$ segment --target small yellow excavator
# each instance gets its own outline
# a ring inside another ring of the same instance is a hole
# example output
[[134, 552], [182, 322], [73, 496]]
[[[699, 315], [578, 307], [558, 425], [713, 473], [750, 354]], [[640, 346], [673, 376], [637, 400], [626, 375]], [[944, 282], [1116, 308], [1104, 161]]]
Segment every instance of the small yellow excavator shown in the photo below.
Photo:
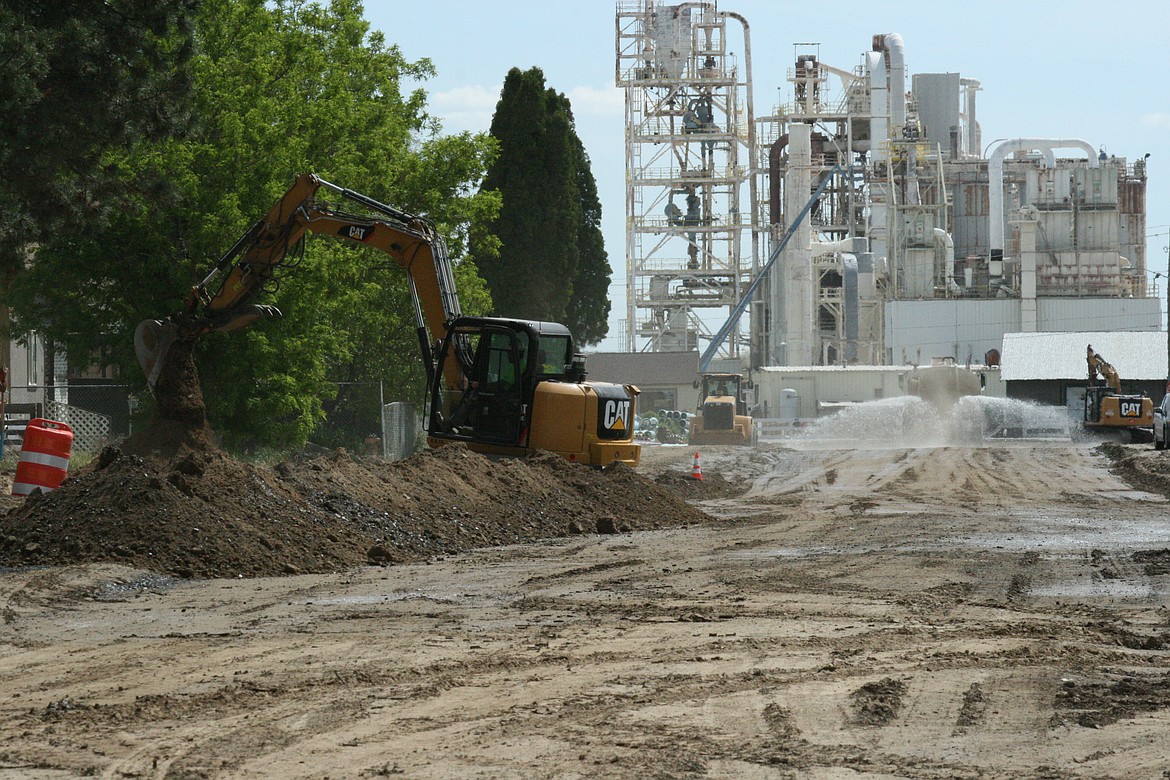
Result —
[[[1134, 441], [1148, 441], [1151, 435], [1153, 419], [1153, 403], [1151, 398], [1143, 394], [1122, 394], [1121, 381], [1116, 369], [1094, 350], [1090, 343], [1087, 347], [1088, 381], [1084, 402], [1084, 418], [1083, 425], [1086, 430], [1101, 432], [1128, 432]], [[1104, 384], [1099, 384], [1099, 380], [1103, 380]]]
[[[184, 309], [164, 319], [142, 321], [135, 331], [136, 354], [154, 391], [174, 346], [213, 331], [234, 331], [262, 317], [280, 317], [278, 309], [255, 301], [270, 286], [281, 264], [309, 232], [373, 248], [389, 255], [408, 275], [415, 308], [419, 344], [427, 374], [427, 432], [430, 445], [463, 441], [470, 449], [492, 455], [519, 456], [543, 450], [595, 467], [619, 461], [634, 467], [639, 462], [640, 446], [633, 440], [637, 386], [585, 381], [584, 357], [576, 352], [572, 334], [563, 324], [493, 317], [462, 317], [446, 246], [432, 222], [330, 183], [311, 173], [299, 176], [283, 197], [222, 256], [205, 279], [190, 290]], [[341, 197], [349, 211], [318, 198], [318, 193]]]
[[745, 445], [753, 444], [753, 418], [747, 414], [746, 401], [743, 395], [743, 378], [741, 374], [723, 373], [704, 373], [696, 383], [699, 393], [699, 404], [698, 413], [691, 421], [688, 439], [690, 445], [703, 445], [722, 444]]

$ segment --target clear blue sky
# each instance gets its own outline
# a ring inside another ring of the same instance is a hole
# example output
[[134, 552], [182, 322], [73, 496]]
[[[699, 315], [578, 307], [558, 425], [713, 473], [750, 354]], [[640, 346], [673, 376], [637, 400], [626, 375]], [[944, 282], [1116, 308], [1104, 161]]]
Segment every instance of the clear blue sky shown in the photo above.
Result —
[[[1112, 3], [984, 0], [981, 4], [922, 3], [905, 1], [802, 3], [767, 0], [719, 1], [719, 10], [740, 13], [750, 24], [756, 113], [792, 98], [785, 74], [793, 59], [794, 43], [818, 43], [821, 61], [848, 70], [859, 64], [875, 33], [899, 33], [904, 38], [908, 73], [953, 72], [981, 81], [978, 116], [985, 145], [1003, 137], [1076, 137], [1132, 161], [1148, 153], [1147, 267], [1166, 274], [1170, 232], [1170, 90], [1166, 80], [1168, 40], [1164, 0], [1120, 0]], [[603, 231], [613, 272], [611, 335], [600, 348], [617, 350], [617, 320], [625, 317], [623, 92], [615, 86], [615, 3], [610, 0], [429, 0], [409, 4], [392, 0], [366, 0], [366, 18], [411, 60], [430, 58], [438, 75], [421, 85], [430, 94], [429, 108], [448, 132], [487, 130], [508, 69], [541, 67], [548, 86], [568, 96], [598, 184], [603, 210]], [[744, 59], [737, 24], [728, 24], [729, 48]], [[1166, 278], [1158, 284], [1165, 298]]]

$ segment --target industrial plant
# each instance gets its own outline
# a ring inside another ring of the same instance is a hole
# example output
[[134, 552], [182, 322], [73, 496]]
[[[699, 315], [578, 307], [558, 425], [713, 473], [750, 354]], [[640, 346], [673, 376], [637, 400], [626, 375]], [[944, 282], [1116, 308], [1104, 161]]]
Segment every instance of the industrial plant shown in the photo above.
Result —
[[[996, 365], [1007, 333], [1160, 331], [1160, 300], [1146, 270], [1145, 161], [1107, 155], [1100, 146], [1078, 137], [983, 139], [977, 107], [984, 97], [977, 74], [907, 72], [906, 43], [897, 32], [879, 32], [859, 42], [856, 63], [824, 63], [817, 44], [796, 44], [786, 84], [753, 84], [751, 26], [746, 18], [709, 1], [671, 5], [644, 0], [616, 5], [616, 83], [625, 93], [627, 311], [623, 345], [629, 353], [698, 351], [701, 372], [715, 360], [753, 370], [768, 367], [914, 366], [941, 357], [963, 364]], [[753, 99], [758, 85], [763, 93], [788, 95], [779, 105], [759, 106]]]

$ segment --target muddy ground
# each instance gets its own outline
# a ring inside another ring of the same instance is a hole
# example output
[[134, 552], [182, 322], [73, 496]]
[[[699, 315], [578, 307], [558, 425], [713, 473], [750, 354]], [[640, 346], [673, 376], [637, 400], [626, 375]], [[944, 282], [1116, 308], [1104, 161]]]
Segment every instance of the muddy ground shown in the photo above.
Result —
[[592, 472], [541, 461], [503, 464], [454, 451], [395, 467], [331, 453], [262, 470], [193, 450], [154, 460], [113, 452], [60, 493], [11, 506], [1, 518], [0, 778], [374, 778], [1170, 778], [1170, 455], [1145, 446], [1054, 440], [925, 447], [807, 441], [701, 449], [702, 484], [689, 479], [693, 449], [647, 445], [639, 471]]

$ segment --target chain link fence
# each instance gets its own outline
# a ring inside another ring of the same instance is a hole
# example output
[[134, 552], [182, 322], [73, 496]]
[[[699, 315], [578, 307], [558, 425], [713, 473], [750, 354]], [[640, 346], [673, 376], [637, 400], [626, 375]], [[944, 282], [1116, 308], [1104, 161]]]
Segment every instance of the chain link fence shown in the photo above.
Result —
[[[136, 418], [139, 403], [130, 386], [111, 384], [70, 384], [56, 387], [10, 387], [5, 395], [3, 427], [0, 431], [0, 456], [21, 447], [25, 426], [29, 420], [41, 417], [67, 423], [74, 430], [73, 451], [95, 453], [109, 443], [118, 441], [132, 434], [136, 425], [145, 424]], [[414, 404], [399, 402], [383, 404], [383, 385], [379, 382], [339, 382], [337, 396], [324, 401], [326, 416], [309, 437], [310, 443], [331, 449], [342, 448], [366, 456], [395, 460], [407, 457], [422, 447], [419, 414]]]
[[382, 427], [383, 388], [381, 382], [345, 382], [337, 384], [338, 391], [336, 396], [323, 402], [325, 417], [309, 437], [309, 441], [313, 444], [331, 449], [343, 448], [351, 452], [371, 457], [384, 457], [384, 445], [385, 437]]

